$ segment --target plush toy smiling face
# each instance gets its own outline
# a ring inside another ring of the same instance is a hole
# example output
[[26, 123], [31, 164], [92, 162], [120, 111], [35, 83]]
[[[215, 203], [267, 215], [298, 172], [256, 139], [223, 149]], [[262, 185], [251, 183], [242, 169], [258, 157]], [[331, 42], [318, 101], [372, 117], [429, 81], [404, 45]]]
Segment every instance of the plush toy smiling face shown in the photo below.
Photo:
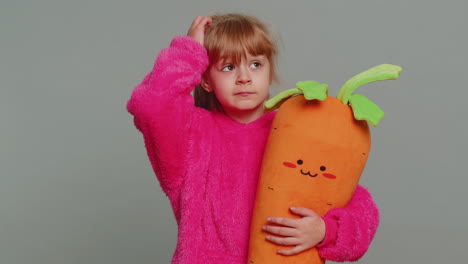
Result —
[[[315, 205], [315, 209], [319, 214], [323, 214], [332, 207], [339, 207], [344, 206], [346, 200], [352, 196], [366, 162], [370, 148], [370, 141], [369, 128], [366, 122], [355, 120], [352, 116], [352, 112], [349, 106], [345, 105], [335, 98], [329, 97], [323, 101], [308, 101], [302, 96], [296, 96], [285, 102], [283, 111], [279, 111], [272, 125], [269, 141], [275, 143], [267, 145], [262, 169], [268, 176], [260, 182], [272, 197], [290, 197], [284, 200], [289, 202], [286, 206]], [[283, 140], [287, 137], [291, 140]]]
[[[312, 175], [310, 171], [306, 172], [303, 171], [303, 169], [300, 169], [301, 174], [310, 176], [311, 177], [317, 177], [318, 175], [318, 173], [313, 174]], [[289, 162], [283, 162], [283, 165], [290, 168], [296, 168], [298, 167], [294, 164]], [[336, 176], [332, 174], [328, 173], [323, 173], [322, 175], [327, 178], [332, 179], [336, 179]], [[323, 172], [326, 171], [326, 167], [324, 166], [320, 166], [319, 170]], [[300, 165], [304, 164], [303, 163], [303, 160], [299, 159], [301, 160], [297, 160], [297, 164]]]

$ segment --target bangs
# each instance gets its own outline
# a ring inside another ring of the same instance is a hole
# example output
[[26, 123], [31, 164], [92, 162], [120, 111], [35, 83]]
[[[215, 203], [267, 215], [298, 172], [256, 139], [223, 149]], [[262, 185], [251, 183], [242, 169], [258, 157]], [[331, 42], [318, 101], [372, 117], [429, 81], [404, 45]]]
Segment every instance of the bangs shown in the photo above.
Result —
[[217, 27], [213, 28], [208, 28], [206, 34], [205, 44], [210, 60], [210, 65], [220, 60], [230, 60], [234, 63], [238, 63], [249, 54], [254, 56], [263, 55], [267, 57], [271, 61], [276, 53], [276, 46], [267, 34], [268, 32], [263, 26], [246, 19], [229, 19], [225, 21], [217, 21], [218, 23]]

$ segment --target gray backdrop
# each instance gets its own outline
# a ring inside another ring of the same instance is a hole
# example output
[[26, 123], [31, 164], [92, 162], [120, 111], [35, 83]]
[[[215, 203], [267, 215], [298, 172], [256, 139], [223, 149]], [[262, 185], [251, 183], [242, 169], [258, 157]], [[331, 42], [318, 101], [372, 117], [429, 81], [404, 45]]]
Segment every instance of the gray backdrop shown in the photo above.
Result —
[[272, 94], [293, 86], [296, 81], [313, 79], [330, 85], [330, 94], [335, 95], [348, 78], [372, 66], [387, 62], [400, 65], [405, 69], [399, 80], [366, 85], [359, 90], [384, 109], [387, 114], [379, 127], [372, 129], [374, 144], [362, 181], [372, 192], [381, 210], [381, 225], [372, 246], [360, 263], [465, 263], [468, 257], [468, 217], [466, 202], [467, 129], [465, 101], [468, 96], [467, 16], [468, 4], [466, 0], [423, 0], [229, 1], [86, 0], [76, 1], [67, 0], [15, 1], [2, 0], [0, 6], [0, 115], [1, 119], [0, 158], [0, 264], [109, 263], [169, 263], [176, 240], [176, 225], [167, 200], [161, 190], [148, 161], [141, 136], [134, 127], [125, 105], [132, 89], [150, 69], [157, 52], [168, 44], [174, 35], [185, 34], [194, 16], [229, 11], [247, 12], [271, 23], [282, 38], [282, 44], [279, 70], [284, 81], [282, 87], [275, 87]]

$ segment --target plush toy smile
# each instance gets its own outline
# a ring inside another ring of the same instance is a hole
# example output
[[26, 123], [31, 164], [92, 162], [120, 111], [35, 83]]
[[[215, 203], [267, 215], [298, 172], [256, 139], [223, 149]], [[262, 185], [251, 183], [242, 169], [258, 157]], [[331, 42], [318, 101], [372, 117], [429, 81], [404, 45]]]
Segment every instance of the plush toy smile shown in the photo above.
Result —
[[310, 171], [306, 173], [305, 174], [301, 168], [300, 172], [304, 175], [307, 175], [311, 177], [316, 177], [319, 175], [317, 173], [313, 175], [310, 174]]
[[[318, 173], [317, 173], [313, 175], [309, 172], [311, 171], [305, 172], [302, 169], [300, 170], [301, 174], [310, 176], [311, 177], [317, 177], [318, 175]], [[289, 162], [283, 162], [283, 165], [290, 168], [295, 168], [298, 166], [294, 164]], [[323, 173], [322, 175], [327, 178], [330, 179], [336, 179], [336, 176], [332, 174], [328, 173]], [[325, 166], [321, 166], [320, 169], [321, 171], [325, 171], [326, 169], [326, 167]], [[302, 160], [299, 160], [296, 162], [300, 165], [304, 164]]]

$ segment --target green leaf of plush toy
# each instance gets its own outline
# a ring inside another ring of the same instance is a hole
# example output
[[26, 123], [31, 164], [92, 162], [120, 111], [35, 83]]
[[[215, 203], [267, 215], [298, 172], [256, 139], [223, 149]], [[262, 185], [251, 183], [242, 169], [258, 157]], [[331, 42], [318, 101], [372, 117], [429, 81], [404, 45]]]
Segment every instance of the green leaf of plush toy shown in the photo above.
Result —
[[323, 101], [327, 98], [328, 90], [328, 85], [326, 84], [322, 84], [316, 81], [304, 81], [296, 83], [296, 87], [302, 91], [303, 91], [304, 97], [308, 100], [316, 100]]
[[293, 88], [295, 89], [290, 89], [282, 92], [270, 99], [266, 102], [264, 104], [264, 108], [269, 112], [273, 111], [279, 108], [281, 105], [283, 103], [291, 97], [298, 94], [302, 94], [302, 91], [297, 88]]
[[350, 104], [354, 113], [355, 120], [365, 120], [370, 121], [371, 125], [376, 126], [384, 116], [384, 112], [374, 103], [362, 95], [351, 93], [356, 89], [361, 86], [368, 83], [377, 81], [386, 80], [397, 79], [402, 70], [400, 66], [388, 64], [382, 64], [367, 70], [349, 79], [341, 88], [337, 97], [340, 100], [345, 104]]
[[384, 80], [397, 79], [402, 69], [400, 66], [388, 64], [383, 64], [374, 67], [363, 72], [353, 77], [346, 82], [341, 88], [337, 97], [339, 99], [345, 104], [347, 104], [350, 96], [354, 90], [363, 85], [368, 83], [373, 82]]
[[384, 116], [385, 114], [383, 110], [365, 96], [358, 94], [351, 94], [349, 99], [349, 103], [353, 111], [356, 120], [365, 120], [369, 122], [373, 127], [377, 126], [380, 121]]
[[282, 92], [272, 98], [266, 102], [265, 101], [264, 107], [268, 113], [280, 107], [282, 103], [283, 103], [291, 97], [297, 95], [303, 94], [306, 100], [318, 100], [322, 101], [327, 98], [328, 90], [328, 84], [321, 84], [316, 81], [303, 81], [296, 83], [296, 88], [290, 89]]

